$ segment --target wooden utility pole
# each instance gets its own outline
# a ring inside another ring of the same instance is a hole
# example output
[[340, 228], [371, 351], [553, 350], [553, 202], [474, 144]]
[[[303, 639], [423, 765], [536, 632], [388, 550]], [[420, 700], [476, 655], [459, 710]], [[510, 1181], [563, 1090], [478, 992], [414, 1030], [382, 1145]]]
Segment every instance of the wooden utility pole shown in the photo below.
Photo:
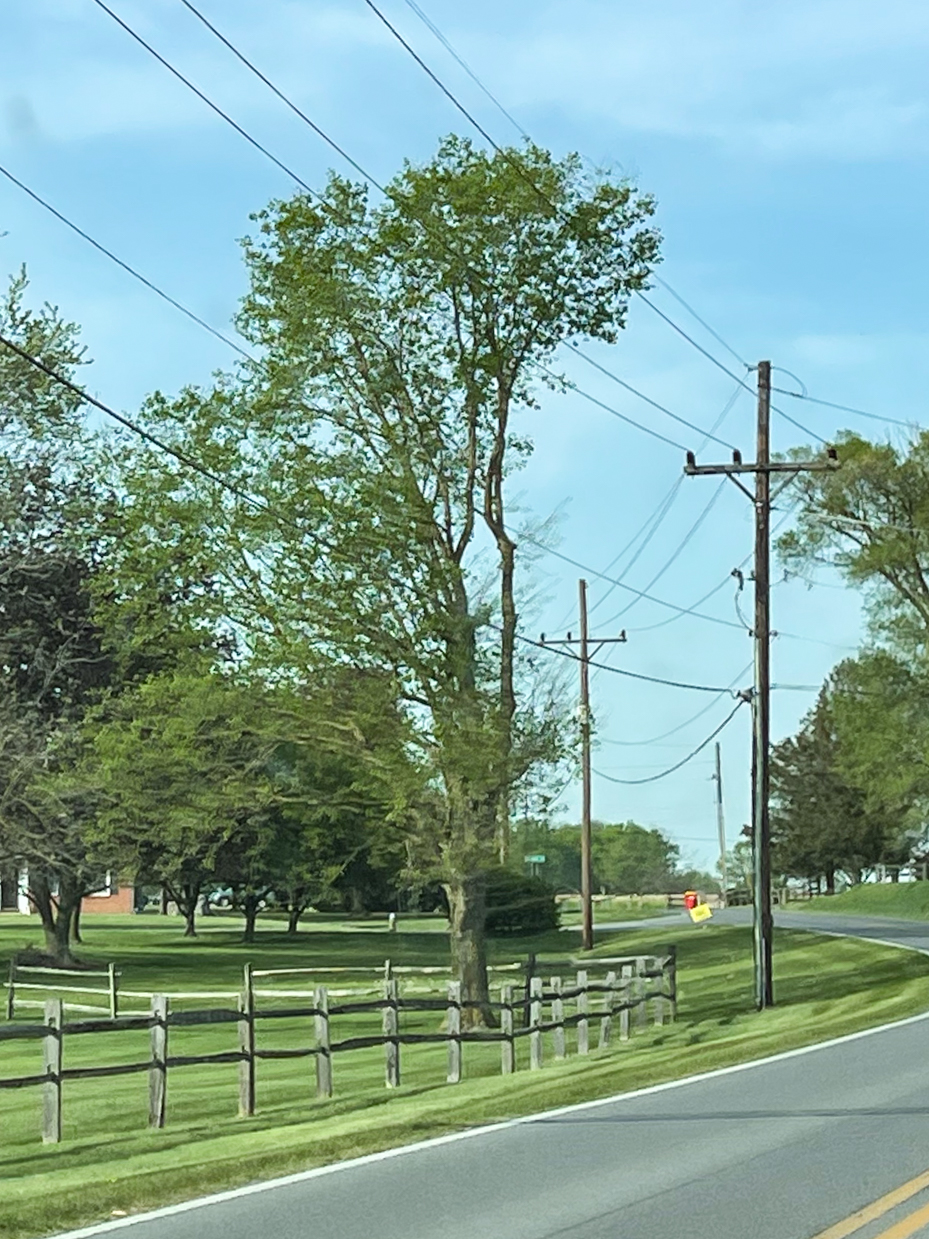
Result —
[[[582, 788], [581, 857], [582, 948], [590, 951], [593, 947], [591, 782], [591, 718], [589, 692], [589, 667], [590, 659], [587, 605], [587, 582], [583, 578], [579, 582], [579, 603], [580, 637], [577, 641], [569, 631], [565, 640], [547, 641], [544, 633], [541, 637], [542, 644], [571, 646], [579, 645], [580, 678], [580, 700], [579, 707], [581, 742]], [[606, 644], [626, 643], [625, 631], [614, 637], [597, 639], [594, 655]]]
[[[770, 461], [771, 362], [762, 360], [757, 367], [758, 396], [756, 462], [744, 465], [739, 451], [734, 451], [732, 464], [698, 466], [693, 452], [688, 452], [684, 473], [690, 476], [726, 474], [754, 504], [755, 516], [754, 582], [755, 588], [754, 628], [755, 670], [752, 698], [753, 727], [752, 738], [752, 830], [754, 869], [753, 923], [755, 1002], [759, 1010], [774, 1003], [772, 968], [773, 922], [771, 907], [770, 826], [769, 814], [770, 680], [770, 552], [771, 475], [778, 472], [787, 476], [775, 495], [799, 473], [838, 467], [836, 449], [829, 447], [824, 461]], [[741, 474], [755, 475], [754, 494], [738, 479]]]
[[754, 621], [755, 670], [753, 697], [754, 755], [752, 813], [755, 892], [753, 926], [755, 966], [755, 999], [758, 1010], [773, 1005], [773, 925], [771, 894], [769, 796], [770, 690], [770, 517], [771, 501], [770, 472], [770, 362], [760, 362], [757, 371], [758, 386], [755, 491]]
[[581, 869], [582, 927], [582, 950], [591, 950], [593, 946], [592, 867], [591, 782], [591, 723], [589, 693], [589, 661], [586, 581], [582, 578], [579, 582], [579, 608], [581, 643], [580, 648], [580, 720], [582, 763]]
[[717, 822], [722, 892], [721, 906], [725, 907], [727, 902], [728, 879], [727, 868], [725, 827], [721, 761], [721, 747], [718, 740], [715, 745], [715, 771]]

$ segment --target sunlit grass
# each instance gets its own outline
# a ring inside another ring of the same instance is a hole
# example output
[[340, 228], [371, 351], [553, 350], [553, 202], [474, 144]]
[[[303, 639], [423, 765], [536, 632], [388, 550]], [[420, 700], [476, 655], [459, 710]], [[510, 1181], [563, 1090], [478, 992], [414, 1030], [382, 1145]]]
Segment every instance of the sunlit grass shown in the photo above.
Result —
[[[499, 1046], [464, 1046], [464, 1082], [445, 1086], [445, 1046], [403, 1047], [401, 1088], [386, 1090], [381, 1048], [345, 1053], [334, 1058], [335, 1097], [328, 1102], [315, 1099], [312, 1059], [258, 1063], [257, 1116], [238, 1119], [236, 1066], [182, 1067], [169, 1074], [168, 1126], [162, 1131], [148, 1131], [146, 1074], [67, 1085], [64, 1097], [64, 1141], [44, 1148], [39, 1139], [39, 1089], [0, 1092], [0, 1234], [21, 1239], [105, 1218], [114, 1209], [133, 1211], [490, 1121], [610, 1094], [768, 1054], [911, 1014], [929, 1007], [929, 959], [869, 943], [777, 931], [775, 975], [778, 1005], [760, 1016], [752, 1009], [751, 936], [748, 928], [716, 925], [699, 928], [680, 923], [664, 928], [601, 935], [599, 954], [636, 954], [679, 944], [679, 1018], [675, 1026], [651, 1027], [624, 1043], [579, 1059], [570, 1033], [568, 1061], [555, 1064], [548, 1043], [543, 1071], [529, 1072], [523, 1041], [517, 1076], [499, 1076]], [[383, 923], [345, 925], [318, 920], [295, 942], [276, 929], [264, 930], [253, 947], [242, 947], [237, 921], [212, 922], [197, 941], [184, 941], [177, 924], [148, 916], [95, 922], [87, 927], [84, 958], [119, 962], [127, 988], [237, 988], [246, 958], [260, 968], [283, 964], [381, 966], [387, 953], [398, 963], [445, 963], [447, 944], [441, 920], [402, 922], [399, 933], [389, 936]], [[146, 1059], [148, 1035], [144, 1032], [95, 1035], [66, 1042], [67, 1063]], [[235, 1025], [172, 1031], [172, 1054], [235, 1048]], [[496, 959], [517, 959], [531, 949], [552, 959], [577, 944], [574, 933], [553, 933], [540, 940], [497, 940], [492, 949]], [[0, 1043], [0, 1076], [36, 1071], [41, 1063], [39, 1042]], [[259, 1045], [312, 1044], [311, 1020], [259, 1024]], [[31, 925], [5, 918], [0, 923], [0, 949], [8, 952], [36, 933]], [[333, 1037], [374, 1029], [375, 1015], [333, 1019]], [[440, 1014], [413, 1018], [438, 1028]]]

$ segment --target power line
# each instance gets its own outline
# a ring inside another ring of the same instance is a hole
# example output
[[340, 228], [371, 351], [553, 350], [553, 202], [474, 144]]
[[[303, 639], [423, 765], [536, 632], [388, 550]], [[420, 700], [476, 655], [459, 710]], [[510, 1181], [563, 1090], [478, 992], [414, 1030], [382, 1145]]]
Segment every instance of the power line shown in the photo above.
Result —
[[[514, 168], [554, 210], [554, 206], [525, 172], [522, 166], [513, 161], [469, 111], [371, 0], [364, 0], [367, 5], [451, 103], [487, 141], [492, 148], [508, 160]], [[510, 114], [453, 47], [448, 39], [413, 0], [406, 0], [407, 4], [505, 117], [528, 142], [532, 138]], [[742, 365], [748, 366], [722, 337], [705, 322], [688, 303], [664, 281], [655, 275], [656, 280]], [[685, 332], [664, 315], [662, 315], [684, 338], [716, 364], [720, 364]], [[637, 290], [639, 296], [651, 304], [641, 291]], [[585, 360], [592, 361], [584, 353]]]
[[594, 773], [612, 783], [629, 786], [651, 783], [664, 778], [680, 769], [696, 756], [724, 730], [745, 703], [745, 698], [740, 698], [733, 709], [723, 722], [693, 750], [685, 758], [658, 774], [644, 778], [629, 780], [617, 778], [595, 769]]
[[[110, 8], [103, 0], [93, 1], [174, 76], [251, 145], [300, 186], [324, 209], [331, 210], [329, 206], [311, 186], [238, 123]], [[210, 22], [187, 0], [181, 0], [190, 11], [283, 101], [372, 185], [388, 197], [388, 189], [351, 156], [281, 91]], [[626, 423], [680, 451], [687, 451], [683, 445], [639, 422], [586, 392], [570, 380], [566, 385], [577, 394]], [[538, 369], [548, 377], [560, 383], [565, 381], [540, 364]], [[415, 221], [428, 232], [429, 224], [414, 216]]]
[[212, 471], [185, 453], [173, 447], [95, 397], [70, 379], [54, 370], [38, 358], [1, 333], [0, 343], [47, 376], [79, 397], [81, 401], [94, 407], [161, 451], [171, 456], [182, 464], [260, 511], [274, 513], [270, 506]]
[[427, 27], [445, 48], [453, 58], [484, 94], [526, 141], [531, 141], [530, 135], [497, 98], [457, 51], [442, 32], [414, 0], [405, 0], [408, 6]]
[[[611, 666], [588, 659], [588, 666], [601, 669], [620, 676], [676, 688], [721, 694], [730, 693], [731, 689], [666, 679]], [[582, 661], [579, 657], [566, 650], [561, 649], [556, 646], [516, 633], [517, 639], [526, 644], [577, 662]], [[492, 623], [487, 625], [497, 631], [503, 631], [498, 625]]]
[[[634, 395], [652, 407], [658, 410], [673, 420], [696, 432], [705, 436], [705, 441], [712, 441], [735, 451], [735, 445], [718, 437], [710, 431], [705, 430], [694, 423], [668, 409], [664, 406], [646, 395], [602, 365], [573, 344], [568, 343], [568, 347], [591, 366]], [[185, 4], [188, 0], [182, 0]]]
[[59, 221], [159, 297], [222, 342], [248, 360], [255, 360], [250, 353], [229, 337], [211, 325], [97, 240], [28, 186], [5, 167], [0, 164], [0, 173]]
[[[718, 488], [713, 494], [676, 548], [660, 569], [654, 574], [645, 587], [645, 591], [649, 591], [673, 565], [695, 535], [711, 512], [722, 493], [726, 483], [726, 479], [722, 479]], [[605, 622], [607, 626], [619, 619], [635, 606], [642, 601], [641, 596], [633, 599]]]
[[717, 702], [727, 695], [731, 695], [735, 687], [751, 669], [753, 664], [749, 662], [738, 674], [729, 685], [727, 689], [723, 690], [697, 713], [668, 731], [647, 740], [625, 741], [600, 737], [598, 742], [623, 747], [648, 747], [654, 745], [684, 730], [712, 709]]
[[315, 191], [297, 174], [239, 124], [130, 26], [101, 0], [94, 0], [95, 4], [110, 16], [127, 34], [150, 54], [178, 80], [190, 90], [216, 114], [220, 117], [254, 148], [266, 157], [314, 198], [318, 197]]
[[654, 275], [655, 281], [659, 284], [728, 352], [741, 365], [747, 370], [751, 369], [750, 365], [735, 351], [719, 333], [715, 331], [679, 293], [658, 275]]
[[698, 618], [724, 626], [741, 630], [741, 626], [731, 621], [699, 612], [692, 608], [684, 608], [631, 586], [594, 569], [556, 550], [547, 547], [528, 536], [526, 539], [543, 550], [582, 571], [597, 577], [648, 601], [683, 614], [692, 614]]
[[886, 423], [910, 429], [920, 424], [914, 420], [908, 421], [870, 412], [854, 407], [814, 397], [806, 393], [799, 393], [779, 388], [774, 386], [773, 391], [807, 403], [819, 405], [836, 410], [849, 413], [867, 419]]

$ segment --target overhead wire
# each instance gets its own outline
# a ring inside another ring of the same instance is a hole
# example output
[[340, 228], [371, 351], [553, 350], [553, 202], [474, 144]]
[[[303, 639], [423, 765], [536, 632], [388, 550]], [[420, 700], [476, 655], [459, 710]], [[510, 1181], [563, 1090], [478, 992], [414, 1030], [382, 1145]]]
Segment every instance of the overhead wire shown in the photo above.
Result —
[[[730, 688], [674, 680], [631, 671], [588, 659], [588, 666], [601, 669], [624, 677], [655, 684], [683, 689], [720, 694], [733, 692]], [[580, 657], [557, 646], [516, 633], [516, 638], [523, 643], [568, 659], [580, 663]], [[498, 631], [502, 631], [499, 625], [491, 623], [488, 626]]]
[[839, 411], [846, 412], [867, 419], [895, 425], [907, 429], [912, 429], [920, 424], [914, 420], [909, 421], [871, 412], [854, 407], [814, 397], [805, 392], [799, 393], [777, 387], [772, 387], [772, 391], [807, 403], [819, 405]]
[[725, 729], [745, 703], [745, 699], [741, 697], [732, 710], [719, 726], [714, 729], [703, 741], [684, 758], [656, 775], [638, 779], [623, 779], [612, 776], [594, 768], [594, 773], [612, 783], [627, 786], [643, 785], [661, 780], [685, 766], [705, 748]]
[[104, 245], [75, 223], [1, 164], [0, 173], [30, 198], [94, 248], [167, 303], [246, 359], [254, 361], [254, 357], [235, 341], [202, 318]]
[[[532, 141], [531, 136], [460, 54], [438, 26], [414, 0], [404, 0], [407, 5], [466, 73], [480, 90], [526, 141]], [[691, 305], [665, 280], [653, 273], [653, 278], [724, 348], [742, 365], [747, 369], [752, 368], [713, 327], [703, 319]]]
[[[303, 121], [379, 191], [390, 197], [388, 188], [383, 185], [301, 109], [189, 0], [181, 0], [182, 4], [254, 74]], [[93, 0], [146, 50], [242, 136], [318, 200], [318, 195], [285, 164], [274, 156], [174, 66], [102, 0]], [[557, 209], [538, 188], [519, 163], [510, 156], [457, 100], [371, 0], [364, 0], [402, 43], [446, 95], [463, 113], [491, 146], [503, 156], [548, 204], [557, 214]], [[574, 382], [568, 381], [567, 386], [578, 394], [624, 421], [681, 451], [687, 450], [683, 445], [645, 426], [587, 393]], [[639, 398], [656, 404], [630, 385], [629, 390]], [[562, 380], [544, 367], [539, 367], [549, 377]], [[672, 414], [675, 419], [688, 425], [687, 420]], [[425, 221], [416, 219], [420, 225], [428, 229]], [[706, 433], [700, 427], [693, 427], [700, 433]]]
[[665, 732], [645, 740], [622, 740], [597, 737], [598, 743], [608, 744], [623, 747], [647, 747], [658, 744], [662, 741], [686, 729], [713, 708], [715, 704], [725, 696], [731, 694], [735, 687], [752, 668], [754, 662], [750, 661], [746, 665], [731, 682], [727, 689], [721, 691], [699, 711], [688, 719]]
[[[623, 581], [639, 558], [667, 515], [682, 486], [685, 476], [681, 473], [673, 484], [665, 499], [661, 501], [658, 508], [631, 540], [603, 570], [608, 573], [613, 566], [639, 538], [646, 528], [651, 527], [646, 537], [619, 575], [619, 582]], [[722, 425], [742, 391], [738, 384], [711, 427], [711, 433], [715, 431]], [[591, 607], [589, 612], [590, 616], [599, 608], [618, 586], [612, 583]], [[708, 440], [705, 438], [697, 451], [701, 450]], [[556, 627], [563, 627], [563, 622]], [[657, 523], [652, 525], [653, 518]]]

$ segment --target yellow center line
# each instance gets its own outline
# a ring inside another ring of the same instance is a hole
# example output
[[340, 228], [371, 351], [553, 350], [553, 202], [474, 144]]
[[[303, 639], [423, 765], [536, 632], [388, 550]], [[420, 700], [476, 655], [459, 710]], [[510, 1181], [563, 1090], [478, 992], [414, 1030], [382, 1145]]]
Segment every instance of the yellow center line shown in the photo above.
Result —
[[929, 1205], [924, 1205], [879, 1234], [875, 1239], [907, 1239], [929, 1223]]
[[[814, 1236], [813, 1239], [844, 1239], [872, 1221], [878, 1220], [893, 1209], [929, 1187], [929, 1170], [894, 1189], [869, 1205]], [[903, 1239], [915, 1232], [912, 1230], [896, 1232], [892, 1229], [874, 1239]], [[929, 1211], [924, 1220], [929, 1220]]]

